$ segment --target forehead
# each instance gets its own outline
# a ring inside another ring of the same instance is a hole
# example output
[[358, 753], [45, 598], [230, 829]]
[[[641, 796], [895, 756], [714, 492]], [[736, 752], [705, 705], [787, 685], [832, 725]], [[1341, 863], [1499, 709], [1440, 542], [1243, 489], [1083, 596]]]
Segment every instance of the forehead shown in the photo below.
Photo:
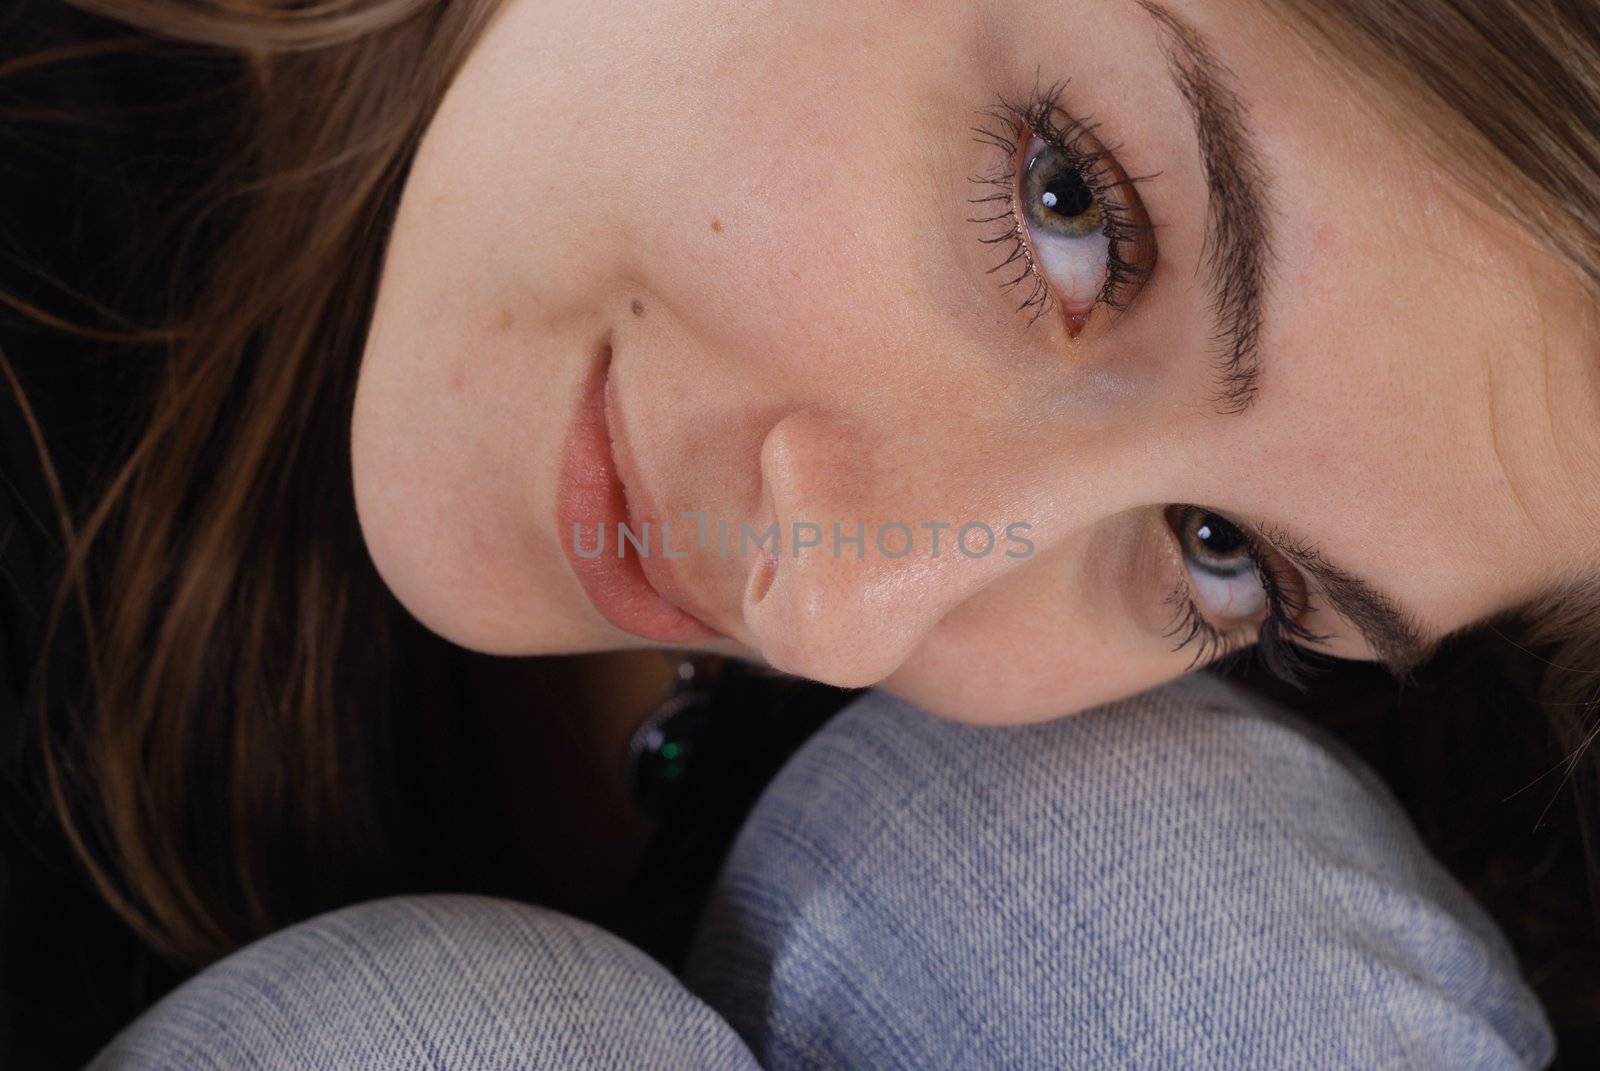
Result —
[[1600, 360], [1592, 301], [1571, 273], [1504, 217], [1471, 198], [1413, 128], [1387, 122], [1370, 94], [1333, 58], [1318, 57], [1260, 4], [1183, 4], [1184, 14], [1209, 32], [1237, 79], [1272, 178], [1275, 265], [1265, 327], [1263, 404], [1256, 429], [1235, 428], [1238, 439], [1275, 443], [1280, 460], [1305, 473], [1302, 482], [1273, 484], [1283, 509], [1328, 519], [1341, 543], [1372, 548], [1362, 566], [1426, 607], [1448, 592], [1458, 616], [1475, 617], [1503, 608], [1571, 570], [1593, 566], [1596, 542], [1585, 520], [1595, 512], [1594, 476], [1600, 463]]
[[[1505, 218], [1472, 198], [1402, 117], [1418, 107], [1383, 108], [1340, 57], [1314, 52], [1269, 3], [1245, 0], [1172, 0], [1167, 6], [1206, 35], [1249, 111], [1249, 127], [1268, 171], [1273, 258], [1264, 322], [1260, 402], [1247, 416], [1218, 418], [1175, 391], [1163, 432], [1193, 475], [1218, 482], [1213, 497], [1253, 517], [1284, 521], [1331, 548], [1355, 571], [1381, 579], [1404, 600], [1456, 624], [1501, 610], [1569, 572], [1598, 565], [1600, 546], [1589, 527], [1600, 500], [1600, 341], [1594, 305], [1572, 274]], [[1167, 173], [1165, 215], [1191, 224], [1202, 211], [1198, 151], [1187, 124], [1168, 122], [1175, 97], [1160, 55], [1161, 33], [1135, 0], [1109, 3], [1008, 3], [967, 8], [967, 52], [993, 66], [1059, 63], [1081, 92], [1116, 102], [1102, 112], [1140, 171]], [[1199, 257], [1190, 257], [1176, 285], [1200, 295]], [[1170, 352], [1193, 341], [1168, 336]]]

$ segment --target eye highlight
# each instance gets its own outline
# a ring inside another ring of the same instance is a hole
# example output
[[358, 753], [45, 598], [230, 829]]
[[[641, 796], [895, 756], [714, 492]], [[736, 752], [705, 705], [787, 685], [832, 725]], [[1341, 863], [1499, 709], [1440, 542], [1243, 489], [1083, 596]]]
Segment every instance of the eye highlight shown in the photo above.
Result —
[[1003, 99], [982, 114], [988, 122], [973, 129], [977, 140], [998, 150], [1002, 158], [993, 171], [972, 180], [991, 191], [968, 202], [992, 209], [968, 221], [992, 228], [982, 243], [1001, 246], [1007, 255], [988, 272], [1010, 272], [1001, 290], [1022, 289], [1025, 295], [1017, 312], [1030, 312], [1031, 325], [1059, 302], [1069, 336], [1080, 335], [1097, 305], [1126, 310], [1155, 267], [1156, 251], [1152, 227], [1133, 186], [1151, 176], [1128, 178], [1111, 151], [1098, 142], [1093, 125], [1066, 115], [1059, 102], [1066, 83], [1058, 83], [1022, 105]]
[[1274, 675], [1296, 687], [1317, 667], [1312, 660], [1316, 654], [1299, 645], [1327, 640], [1299, 623], [1308, 608], [1303, 578], [1261, 539], [1215, 511], [1192, 505], [1171, 505], [1162, 512], [1183, 563], [1183, 577], [1165, 601], [1177, 611], [1165, 636], [1179, 636], [1173, 651], [1196, 647], [1190, 668], [1253, 646]]

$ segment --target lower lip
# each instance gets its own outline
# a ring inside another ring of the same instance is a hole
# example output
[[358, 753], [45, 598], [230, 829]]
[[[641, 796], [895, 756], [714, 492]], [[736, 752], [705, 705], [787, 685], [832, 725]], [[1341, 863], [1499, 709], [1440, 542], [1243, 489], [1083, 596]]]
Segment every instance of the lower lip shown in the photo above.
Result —
[[[624, 544], [624, 554], [618, 555], [619, 525], [628, 523], [630, 531], [642, 534], [641, 526], [629, 522], [626, 494], [613, 456], [605, 404], [605, 391], [610, 365], [609, 348], [584, 381], [578, 409], [567, 437], [557, 507], [557, 520], [565, 556], [595, 609], [612, 625], [635, 636], [655, 642], [680, 643], [721, 638], [720, 634], [668, 601], [650, 584], [635, 548]], [[578, 554], [579, 545], [591, 552], [604, 532], [604, 551], [590, 558]]]

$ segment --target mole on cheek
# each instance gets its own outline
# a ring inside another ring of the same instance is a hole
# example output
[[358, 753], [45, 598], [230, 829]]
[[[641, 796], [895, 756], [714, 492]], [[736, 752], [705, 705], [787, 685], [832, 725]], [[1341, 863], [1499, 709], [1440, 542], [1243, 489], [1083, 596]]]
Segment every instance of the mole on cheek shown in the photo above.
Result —
[[710, 224], [710, 227], [713, 233], [721, 233], [723, 229], [720, 219], [713, 218]]
[[631, 302], [631, 311], [633, 315], [637, 317], [643, 315], [645, 311], [645, 307], [642, 301], [636, 299]]

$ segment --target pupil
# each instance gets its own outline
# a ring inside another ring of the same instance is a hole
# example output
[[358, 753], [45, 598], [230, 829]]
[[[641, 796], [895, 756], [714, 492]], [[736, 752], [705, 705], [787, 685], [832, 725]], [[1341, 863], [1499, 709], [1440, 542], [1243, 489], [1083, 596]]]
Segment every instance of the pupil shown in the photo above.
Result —
[[1219, 556], [1224, 556], [1234, 553], [1243, 547], [1245, 542], [1243, 534], [1239, 529], [1216, 515], [1204, 515], [1195, 529], [1195, 537], [1213, 553]]
[[1060, 173], [1048, 183], [1041, 197], [1042, 203], [1056, 213], [1067, 218], [1077, 217], [1089, 211], [1094, 205], [1093, 195], [1079, 170], [1073, 169]]

